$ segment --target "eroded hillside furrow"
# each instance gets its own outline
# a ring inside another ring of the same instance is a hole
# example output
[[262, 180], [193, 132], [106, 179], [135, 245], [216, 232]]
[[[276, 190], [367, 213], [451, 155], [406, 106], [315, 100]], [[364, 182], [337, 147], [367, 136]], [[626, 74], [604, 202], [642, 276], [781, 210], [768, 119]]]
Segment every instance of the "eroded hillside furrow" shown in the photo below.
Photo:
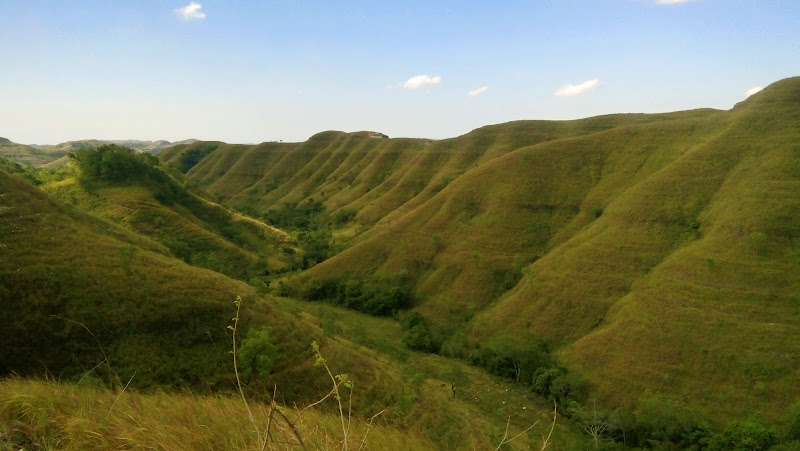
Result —
[[[211, 187], [218, 195], [233, 201], [245, 191], [259, 181], [265, 172], [276, 164], [283, 156], [288, 146], [281, 143], [264, 143], [257, 146], [246, 146], [241, 153], [235, 152], [240, 157], [215, 180]], [[221, 162], [214, 168], [218, 170]], [[226, 160], [225, 165], [231, 164]]]
[[[636, 278], [627, 294], [611, 307], [601, 326], [564, 348], [563, 359], [592, 378], [605, 400], [631, 399], [656, 386], [668, 393], [677, 394], [710, 416], [732, 419], [769, 406], [786, 405], [797, 385], [799, 345], [790, 336], [797, 331], [800, 260], [800, 171], [800, 155], [795, 144], [800, 141], [800, 103], [787, 102], [800, 92], [796, 83], [783, 81], [730, 113], [734, 120], [723, 134], [699, 148], [668, 169], [681, 171], [663, 178], [676, 180], [668, 195], [654, 199], [649, 208], [658, 207], [649, 218], [693, 217], [697, 233], [662, 257], [650, 271]], [[639, 214], [638, 223], [644, 225], [649, 216]], [[766, 408], [773, 415], [778, 415], [782, 408]], [[624, 219], [629, 223], [638, 219], [629, 215]], [[664, 192], [649, 186], [649, 193]], [[633, 233], [623, 235], [629, 244]]]

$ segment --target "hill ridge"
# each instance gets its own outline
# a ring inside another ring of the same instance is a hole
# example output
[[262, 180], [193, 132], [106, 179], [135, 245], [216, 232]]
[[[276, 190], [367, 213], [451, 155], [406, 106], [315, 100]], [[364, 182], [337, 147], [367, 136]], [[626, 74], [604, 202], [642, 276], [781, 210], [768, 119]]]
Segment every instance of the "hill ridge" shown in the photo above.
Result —
[[[717, 400], [714, 406], [698, 406], [714, 417], [732, 418], [749, 409], [763, 410], [765, 399], [737, 392], [734, 387], [759, 383], [791, 400], [789, 377], [799, 376], [788, 361], [780, 362], [780, 375], [750, 379], [735, 371], [718, 385], [739, 404], [729, 407], [691, 381], [688, 364], [702, 376], [720, 378], [709, 364], [702, 364], [696, 349], [674, 332], [647, 331], [643, 324], [654, 319], [642, 295], [651, 286], [661, 287], [657, 298], [674, 298], [704, 314], [693, 320], [652, 307], [671, 322], [667, 328], [705, 341], [701, 331], [686, 331], [680, 323], [708, 325], [720, 305], [713, 289], [733, 293], [736, 305], [757, 305], [766, 292], [782, 300], [764, 311], [784, 311], [791, 318], [792, 265], [799, 260], [800, 208], [788, 193], [798, 186], [796, 142], [800, 141], [800, 78], [795, 77], [774, 83], [729, 110], [698, 109], [672, 113], [607, 115], [571, 121], [520, 121], [482, 127], [456, 138], [441, 140], [407, 139], [361, 140], [358, 135], [327, 131], [304, 143], [255, 148], [216, 148], [186, 174], [228, 204], [260, 216], [275, 208], [320, 202], [329, 214], [351, 210], [354, 220], [337, 232], [352, 237], [342, 252], [294, 278], [299, 288], [312, 279], [346, 275], [408, 274], [420, 302], [415, 308], [444, 332], [444, 346], [456, 346], [455, 338], [478, 344], [508, 332], [519, 339], [529, 333], [543, 338], [558, 350], [562, 364], [588, 376], [603, 399], [633, 399], [655, 385], [654, 370], [677, 378], [663, 388], [673, 396], [696, 395]], [[779, 346], [779, 338], [735, 310], [729, 330], [713, 332], [721, 339], [734, 341], [753, 327], [765, 348]], [[738, 262], [723, 245], [751, 259], [754, 246], [772, 250], [753, 265]], [[591, 363], [593, 355], [629, 372], [606, 374]], [[731, 276], [741, 270], [757, 288], [747, 292]], [[728, 348], [707, 348], [709, 362], [723, 359]], [[661, 359], [638, 355], [646, 346], [663, 350]], [[166, 164], [173, 164], [190, 146], [174, 148]], [[605, 349], [600, 344], [612, 341], [627, 348], [624, 353]], [[690, 269], [682, 269], [677, 258], [692, 254]], [[686, 296], [715, 276], [720, 278], [713, 286]], [[740, 363], [744, 367], [761, 360], [754, 354]], [[764, 280], [772, 280], [782, 288], [762, 288]], [[635, 360], [648, 362], [645, 368], [629, 368]], [[622, 325], [643, 335], [637, 338], [625, 331]], [[684, 354], [686, 367], [672, 356]], [[743, 176], [753, 185], [749, 188], [739, 181]]]

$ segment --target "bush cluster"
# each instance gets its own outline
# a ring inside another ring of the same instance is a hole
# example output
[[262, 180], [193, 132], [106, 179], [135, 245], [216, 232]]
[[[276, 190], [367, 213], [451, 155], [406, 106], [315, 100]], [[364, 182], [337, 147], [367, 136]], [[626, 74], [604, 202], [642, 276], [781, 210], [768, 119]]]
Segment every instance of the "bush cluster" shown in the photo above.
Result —
[[107, 144], [95, 148], [88, 148], [80, 149], [69, 155], [70, 160], [76, 162], [81, 170], [80, 181], [85, 182], [126, 182], [142, 179], [153, 174], [153, 168], [159, 164], [158, 158], [146, 152], [138, 153], [129, 148], [113, 144]]
[[363, 278], [353, 278], [346, 276], [333, 276], [309, 281], [301, 295], [306, 299], [313, 301], [326, 301], [336, 305], [359, 311], [376, 316], [387, 316], [410, 307], [412, 303], [411, 292], [404, 277], [374, 276]]
[[440, 340], [436, 339], [435, 335], [432, 331], [433, 327], [424, 316], [417, 312], [407, 312], [401, 316], [400, 320], [403, 331], [402, 341], [409, 349], [431, 353], [438, 353], [441, 347]]

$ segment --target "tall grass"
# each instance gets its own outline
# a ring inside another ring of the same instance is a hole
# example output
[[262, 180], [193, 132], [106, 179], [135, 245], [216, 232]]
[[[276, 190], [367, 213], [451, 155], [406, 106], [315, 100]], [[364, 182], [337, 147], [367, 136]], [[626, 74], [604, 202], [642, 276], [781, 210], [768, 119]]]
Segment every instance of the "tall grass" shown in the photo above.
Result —
[[[122, 393], [85, 385], [75, 386], [46, 381], [7, 379], [0, 382], [0, 448], [19, 449], [152, 449], [175, 450], [198, 449], [234, 449], [249, 450], [264, 449], [250, 423], [247, 410], [235, 396], [202, 396], [161, 392], [145, 393], [129, 390]], [[307, 449], [339, 449], [341, 445], [339, 417], [311, 409], [306, 411], [295, 425]], [[350, 425], [353, 436], [364, 437], [368, 429], [367, 447], [385, 449], [433, 449], [432, 445], [424, 440], [380, 424], [372, 424], [354, 417]], [[297, 443], [293, 431], [279, 425], [271, 429], [271, 440], [265, 449], [285, 449]], [[266, 425], [270, 414], [270, 406], [256, 403], [252, 407], [254, 421]], [[288, 412], [292, 408], [275, 406]]]

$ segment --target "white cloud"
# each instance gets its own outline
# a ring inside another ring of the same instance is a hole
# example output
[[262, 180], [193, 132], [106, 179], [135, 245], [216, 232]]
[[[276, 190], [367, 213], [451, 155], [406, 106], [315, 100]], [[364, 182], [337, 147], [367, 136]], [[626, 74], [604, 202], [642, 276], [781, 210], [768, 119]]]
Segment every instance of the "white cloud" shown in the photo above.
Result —
[[198, 3], [194, 2], [190, 2], [189, 4], [181, 8], [174, 9], [174, 13], [183, 20], [187, 21], [198, 20], [202, 20], [206, 18], [206, 14], [202, 10], [202, 5]]
[[762, 90], [764, 88], [760, 86], [756, 86], [746, 91], [745, 96], [746, 98]]
[[600, 85], [600, 81], [598, 79], [594, 79], [575, 85], [569, 84], [564, 86], [560, 88], [554, 92], [554, 96], [576, 96], [591, 91], [595, 89]]
[[470, 91], [468, 93], [469, 98], [470, 97], [474, 97], [479, 95], [487, 91], [488, 90], [488, 86], [484, 86]]
[[430, 85], [435, 85], [440, 83], [442, 79], [440, 76], [431, 77], [427, 75], [419, 75], [411, 78], [402, 84], [403, 87], [410, 90], [415, 90], [423, 86]]

